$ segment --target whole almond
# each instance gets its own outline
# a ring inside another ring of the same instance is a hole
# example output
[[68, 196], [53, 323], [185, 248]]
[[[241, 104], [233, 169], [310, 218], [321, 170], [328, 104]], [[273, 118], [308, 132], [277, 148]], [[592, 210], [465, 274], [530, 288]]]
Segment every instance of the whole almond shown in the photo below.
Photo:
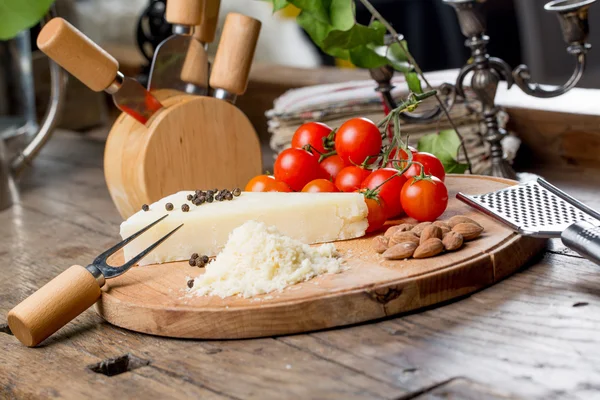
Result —
[[457, 250], [462, 247], [464, 240], [463, 236], [459, 232], [450, 231], [443, 237], [442, 241], [444, 248], [448, 251], [452, 251]]
[[441, 228], [435, 225], [431, 224], [431, 225], [426, 226], [423, 230], [420, 236], [420, 245], [429, 239], [434, 238], [442, 239], [442, 235], [443, 235]]
[[417, 224], [413, 229], [412, 227], [411, 232], [415, 233], [418, 236], [420, 236], [423, 230], [428, 226], [432, 224], [431, 222], [424, 222]]
[[384, 234], [385, 237], [387, 238], [391, 238], [394, 233], [399, 230], [399, 225], [395, 225], [390, 227], [389, 227]]
[[415, 224], [405, 223], [398, 225], [399, 228], [398, 231], [403, 232], [407, 231], [411, 231], [415, 226]]
[[390, 238], [389, 243], [389, 247], [404, 242], [413, 242], [417, 244], [418, 246], [419, 242], [419, 237], [417, 236], [412, 232], [408, 231], [409, 232], [397, 232]]
[[453, 226], [452, 231], [459, 233], [462, 235], [465, 241], [471, 240], [477, 238], [482, 233], [483, 229], [480, 225], [471, 223], [460, 223]]
[[440, 228], [442, 232], [442, 237], [449, 232], [451, 232], [451, 229], [446, 227], [440, 227]]
[[413, 242], [403, 242], [390, 247], [383, 253], [383, 257], [387, 259], [394, 260], [405, 259], [411, 257], [419, 245]]
[[481, 225], [472, 219], [468, 217], [462, 215], [458, 215], [450, 218], [447, 222], [448, 225], [452, 228], [457, 225], [461, 223], [469, 223], [481, 226]]
[[372, 245], [373, 249], [378, 253], [382, 253], [386, 251], [388, 248], [388, 238], [387, 238], [383, 236], [377, 236], [373, 238]]
[[443, 252], [444, 246], [441, 240], [437, 238], [431, 238], [426, 241], [418, 246], [413, 253], [413, 257], [418, 259], [432, 257], [437, 255]]
[[435, 225], [441, 228], [445, 228], [449, 230], [451, 229], [450, 225], [446, 222], [442, 221], [436, 221], [432, 224]]

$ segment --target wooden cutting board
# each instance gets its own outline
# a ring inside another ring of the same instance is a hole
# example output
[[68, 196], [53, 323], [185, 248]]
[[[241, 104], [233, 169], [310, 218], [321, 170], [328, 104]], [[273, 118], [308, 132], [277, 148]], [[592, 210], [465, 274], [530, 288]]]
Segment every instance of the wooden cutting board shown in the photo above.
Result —
[[202, 269], [188, 266], [188, 261], [132, 268], [128, 273], [108, 281], [96, 306], [97, 312], [110, 323], [131, 330], [168, 337], [219, 339], [247, 338], [298, 333], [351, 324], [380, 318], [421, 308], [466, 295], [491, 285], [516, 271], [545, 246], [545, 240], [522, 237], [457, 200], [455, 196], [458, 191], [473, 194], [488, 192], [515, 184], [512, 180], [473, 176], [449, 176], [446, 180], [450, 193], [450, 203], [442, 220], [458, 214], [468, 215], [484, 226], [485, 230], [481, 237], [466, 244], [460, 251], [444, 254], [433, 258], [417, 260], [386, 261], [371, 249], [371, 236], [335, 243], [350, 269], [338, 274], [321, 276], [278, 292], [247, 299], [236, 297], [229, 298], [186, 296], [187, 280], [200, 274]]

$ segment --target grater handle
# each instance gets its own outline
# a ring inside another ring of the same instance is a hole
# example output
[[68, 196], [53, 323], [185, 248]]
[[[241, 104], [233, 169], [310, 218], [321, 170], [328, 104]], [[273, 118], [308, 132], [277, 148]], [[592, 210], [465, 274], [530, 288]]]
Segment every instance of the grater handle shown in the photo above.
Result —
[[566, 246], [599, 265], [600, 265], [600, 228], [586, 221], [580, 221], [569, 226], [561, 235], [562, 242]]

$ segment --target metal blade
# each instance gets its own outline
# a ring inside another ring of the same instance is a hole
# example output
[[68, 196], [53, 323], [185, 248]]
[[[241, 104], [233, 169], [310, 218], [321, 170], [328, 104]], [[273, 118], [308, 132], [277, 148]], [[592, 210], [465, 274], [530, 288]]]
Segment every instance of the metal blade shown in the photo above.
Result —
[[115, 104], [119, 109], [128, 114], [143, 124], [144, 124], [159, 110], [163, 108], [163, 105], [138, 82], [132, 78], [124, 77], [122, 84], [118, 90], [113, 95], [113, 99]]
[[185, 92], [193, 92], [196, 94], [207, 94], [208, 90], [208, 74], [206, 65], [192, 65], [197, 75], [202, 75], [194, 78], [193, 90], [188, 82], [182, 81], [182, 73], [188, 52], [190, 52], [187, 62], [195, 63], [197, 59], [202, 59], [206, 60], [206, 51], [202, 45], [190, 36], [174, 35], [162, 42], [156, 50], [152, 63], [148, 85], [148, 90], [154, 91], [161, 89], [173, 89]]

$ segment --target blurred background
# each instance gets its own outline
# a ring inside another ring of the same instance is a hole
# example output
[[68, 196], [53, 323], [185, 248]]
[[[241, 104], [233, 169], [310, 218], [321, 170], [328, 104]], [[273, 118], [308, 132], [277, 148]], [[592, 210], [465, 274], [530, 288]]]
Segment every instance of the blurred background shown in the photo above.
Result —
[[[543, 10], [546, 0], [488, 0], [484, 7], [487, 14], [490, 54], [505, 59], [513, 68], [521, 63], [529, 64], [534, 81], [552, 84], [562, 83], [570, 76], [574, 60], [566, 53], [557, 18]], [[59, 15], [67, 19], [118, 59], [123, 72], [143, 80], [149, 63], [142, 50], [150, 45], [140, 35], [140, 16], [154, 7], [155, 12], [164, 0], [58, 0], [56, 4]], [[470, 56], [463, 45], [464, 39], [459, 30], [454, 10], [439, 0], [372, 0], [373, 4], [396, 29], [405, 35], [411, 50], [424, 71], [446, 70], [461, 67]], [[49, 96], [49, 78], [46, 58], [35, 47], [37, 27], [13, 40], [0, 42], [0, 116], [4, 125], [15, 124], [10, 116], [31, 121], [33, 130], [36, 121], [44, 112]], [[352, 69], [352, 65], [323, 54], [314, 46], [306, 34], [295, 23], [296, 10], [292, 6], [273, 15], [270, 2], [255, 0], [221, 0], [220, 26], [228, 12], [235, 11], [260, 19], [263, 25], [255, 57], [255, 64], [277, 64], [295, 67], [310, 68], [326, 65]], [[106, 112], [112, 112], [104, 96], [90, 91], [74, 79], [70, 79], [67, 94], [67, 105], [60, 127], [82, 131], [106, 121]], [[589, 53], [588, 69], [579, 86], [593, 88], [600, 87], [600, 48]], [[592, 7], [590, 11], [591, 43], [595, 46], [600, 33], [600, 8]], [[359, 22], [369, 23], [370, 14], [358, 3], [357, 16]], [[208, 52], [214, 54], [219, 37], [219, 29], [216, 37]], [[23, 69], [28, 56], [31, 60], [31, 68]], [[169, 30], [163, 30], [164, 38], [169, 34]], [[155, 30], [161, 24], [155, 20]]]

